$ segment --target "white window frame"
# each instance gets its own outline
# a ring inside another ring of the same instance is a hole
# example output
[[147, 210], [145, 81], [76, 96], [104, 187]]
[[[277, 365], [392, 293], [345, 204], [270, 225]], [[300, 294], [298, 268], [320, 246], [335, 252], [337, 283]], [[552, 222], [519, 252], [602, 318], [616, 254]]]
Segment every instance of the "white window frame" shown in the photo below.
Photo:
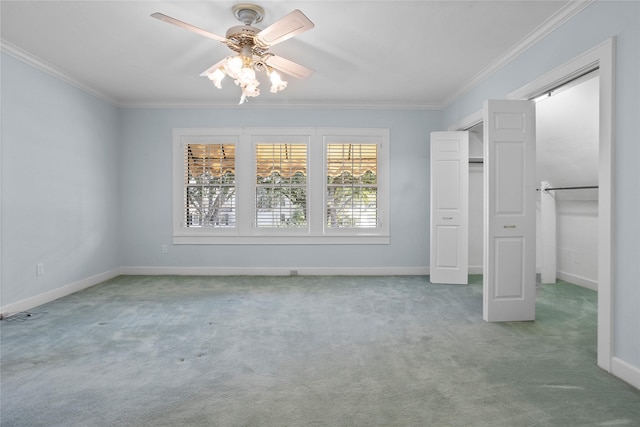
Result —
[[[251, 141], [251, 168], [249, 174], [251, 181], [251, 201], [243, 197], [243, 206], [247, 206], [250, 202], [253, 209], [247, 209], [255, 218], [256, 162], [256, 145], [261, 144], [286, 143], [289, 144], [303, 144], [307, 145], [307, 197], [309, 198], [310, 178], [311, 174], [309, 170], [311, 138], [307, 129], [286, 129], [276, 128], [274, 129], [250, 129], [247, 133]], [[307, 198], [307, 223], [306, 227], [282, 228], [256, 227], [252, 219], [250, 235], [254, 236], [277, 237], [285, 236], [292, 237], [303, 237], [309, 235], [310, 216], [309, 201]]]
[[[173, 244], [386, 244], [390, 243], [389, 228], [389, 152], [390, 134], [387, 128], [174, 128], [173, 133]], [[255, 213], [255, 144], [273, 142], [308, 143], [307, 188], [307, 227], [297, 228], [257, 228], [254, 223]], [[205, 143], [208, 139], [216, 144], [225, 139], [236, 144], [236, 228], [190, 228], [184, 226], [184, 145], [191, 143]], [[378, 226], [374, 228], [329, 228], [326, 224], [326, 144], [335, 142], [359, 144], [378, 144], [377, 196]]]

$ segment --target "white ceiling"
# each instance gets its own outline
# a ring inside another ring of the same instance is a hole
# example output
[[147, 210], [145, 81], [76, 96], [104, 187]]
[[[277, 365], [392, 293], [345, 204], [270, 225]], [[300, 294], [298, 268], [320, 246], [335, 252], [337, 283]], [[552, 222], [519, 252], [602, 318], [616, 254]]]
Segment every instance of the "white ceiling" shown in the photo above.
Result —
[[[250, 105], [261, 106], [293, 105], [362, 106], [382, 105], [392, 107], [443, 108], [476, 81], [516, 55], [589, 2], [575, 1], [291, 1], [260, 0], [255, 2], [265, 9], [265, 19], [255, 26], [263, 28], [295, 9], [301, 9], [315, 24], [315, 28], [273, 47], [272, 52], [313, 69], [315, 73], [307, 80], [289, 79], [289, 88], [278, 94], [270, 94], [265, 80], [260, 97], [250, 99]], [[241, 91], [227, 78], [221, 91], [217, 89], [200, 73], [232, 52], [225, 45], [149, 17], [152, 12], [160, 12], [223, 36], [228, 28], [239, 24], [232, 12], [233, 1], [14, 1], [2, 0], [0, 4], [2, 48], [120, 106], [185, 105], [237, 105]]]

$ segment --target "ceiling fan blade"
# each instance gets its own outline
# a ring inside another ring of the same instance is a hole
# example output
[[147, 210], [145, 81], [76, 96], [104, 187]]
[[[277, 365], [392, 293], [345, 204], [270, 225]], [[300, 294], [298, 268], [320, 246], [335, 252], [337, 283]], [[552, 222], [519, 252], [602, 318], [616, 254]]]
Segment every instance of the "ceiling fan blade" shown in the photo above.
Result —
[[297, 78], [303, 79], [309, 77], [314, 71], [308, 68], [279, 56], [271, 55], [265, 61], [267, 65], [277, 70]]
[[269, 47], [286, 40], [294, 36], [310, 29], [314, 28], [314, 24], [299, 10], [295, 10], [258, 33], [255, 38], [256, 43], [262, 47]]
[[222, 67], [223, 63], [229, 58], [227, 57], [210, 67], [199, 75], [202, 77], [205, 76], [207, 77], [217, 69]]
[[170, 23], [177, 26], [195, 33], [218, 41], [223, 42], [228, 40], [224, 37], [220, 36], [205, 30], [187, 23], [179, 20], [158, 12], [151, 14], [151, 17], [158, 19], [165, 22]]

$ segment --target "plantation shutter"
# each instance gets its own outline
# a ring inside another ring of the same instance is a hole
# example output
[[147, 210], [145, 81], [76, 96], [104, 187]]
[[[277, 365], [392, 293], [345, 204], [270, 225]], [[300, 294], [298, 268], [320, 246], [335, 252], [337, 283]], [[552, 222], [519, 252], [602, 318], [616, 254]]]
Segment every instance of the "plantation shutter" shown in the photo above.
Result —
[[256, 182], [255, 193], [255, 227], [260, 228], [298, 228], [307, 226], [307, 155], [308, 149], [307, 144], [273, 143], [260, 143], [255, 145]]
[[184, 167], [185, 198], [184, 223], [186, 227], [207, 227], [220, 228], [235, 227], [236, 223], [235, 170], [235, 144], [217, 144], [185, 144], [184, 153], [185, 169]]
[[326, 159], [327, 200], [326, 209], [326, 225], [330, 228], [378, 228], [378, 144], [327, 144]]

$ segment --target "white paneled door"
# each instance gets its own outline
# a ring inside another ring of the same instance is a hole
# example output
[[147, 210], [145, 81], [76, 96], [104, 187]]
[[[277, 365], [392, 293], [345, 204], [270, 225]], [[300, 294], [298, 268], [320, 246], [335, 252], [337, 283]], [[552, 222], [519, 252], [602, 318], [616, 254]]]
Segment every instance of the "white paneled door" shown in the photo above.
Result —
[[432, 132], [431, 137], [431, 209], [430, 216], [431, 220], [430, 231], [431, 235], [430, 244], [430, 281], [434, 283], [455, 284], [468, 284], [468, 259], [469, 183], [468, 149], [469, 143], [468, 132]]
[[487, 321], [527, 321], [535, 319], [536, 286], [535, 253], [535, 208], [536, 197], [535, 104], [531, 101], [509, 100], [487, 100], [484, 106], [484, 211], [485, 218], [484, 237], [483, 294], [483, 318]]

